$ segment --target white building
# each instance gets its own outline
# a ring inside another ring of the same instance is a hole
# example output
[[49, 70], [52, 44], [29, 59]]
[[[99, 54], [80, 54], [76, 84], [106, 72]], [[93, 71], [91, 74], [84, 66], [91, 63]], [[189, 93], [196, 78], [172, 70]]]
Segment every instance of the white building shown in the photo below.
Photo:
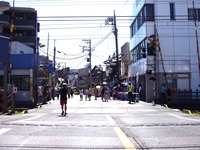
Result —
[[[185, 89], [189, 90], [190, 89], [194, 90], [199, 89], [199, 74], [198, 57], [197, 42], [200, 39], [198, 35], [199, 29], [197, 29], [197, 39], [196, 37], [195, 28], [194, 13], [193, 4], [191, 0], [135, 0], [133, 7], [133, 11], [130, 28], [131, 34], [130, 46], [131, 56], [131, 61], [132, 63], [129, 67], [129, 76], [133, 79], [136, 84], [142, 84], [144, 97], [143, 97], [146, 101], [150, 101], [154, 99], [155, 95], [159, 96], [160, 88], [163, 83], [169, 83], [166, 85], [172, 85], [176, 89]], [[161, 52], [162, 53], [158, 52], [158, 47], [156, 47], [156, 58], [153, 52], [148, 49], [147, 45], [151, 41], [147, 38], [155, 34], [157, 30], [159, 41], [157, 44], [160, 44]], [[194, 4], [196, 15], [196, 21], [198, 27], [200, 24], [200, 4], [198, 0], [194, 0]], [[145, 58], [142, 57], [143, 52], [143, 48], [145, 48], [147, 57]], [[157, 73], [148, 74], [147, 75], [146, 70], [151, 70]], [[148, 79], [152, 76], [156, 76], [156, 81]], [[165, 81], [164, 71], [167, 73]], [[158, 92], [154, 93], [154, 89], [157, 89]]]

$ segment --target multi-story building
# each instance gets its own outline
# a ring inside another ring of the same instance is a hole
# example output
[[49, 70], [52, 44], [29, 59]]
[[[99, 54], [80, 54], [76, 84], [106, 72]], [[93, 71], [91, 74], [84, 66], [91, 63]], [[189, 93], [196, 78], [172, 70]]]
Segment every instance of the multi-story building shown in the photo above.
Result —
[[[12, 41], [17, 41], [22, 43], [34, 49], [34, 53], [36, 53], [37, 48], [39, 41], [39, 39], [37, 35], [39, 31], [39, 24], [37, 20], [37, 12], [34, 8], [16, 7], [10, 7], [2, 13], [9, 16], [11, 22], [13, 19], [14, 26], [14, 30], [13, 34]], [[10, 26], [4, 26], [3, 29], [3, 33], [10, 35]]]
[[[198, 29], [200, 18], [200, 3], [196, 0], [194, 2], [194, 6], [191, 0], [164, 0], [160, 1], [154, 0], [135, 0], [133, 7], [133, 13], [132, 13], [130, 29], [131, 33], [130, 45], [131, 57], [131, 64], [129, 67], [129, 76], [133, 77], [135, 84], [142, 84], [143, 98], [147, 101], [155, 100], [154, 97], [159, 98], [160, 89], [162, 84], [165, 83], [169, 86], [173, 86], [176, 90], [181, 89], [189, 90], [190, 89], [195, 90], [199, 88], [200, 81], [199, 80], [199, 55], [197, 43], [199, 39], [198, 33]], [[152, 42], [156, 43], [155, 50], [148, 46]], [[157, 80], [150, 80], [153, 76]], [[195, 21], [197, 25], [195, 27]]]
[[[28, 103], [32, 103], [32, 104], [37, 102], [37, 92], [35, 87], [38, 83], [37, 84], [38, 78], [38, 70], [39, 58], [37, 50], [38, 50], [39, 42], [38, 34], [39, 30], [39, 24], [37, 20], [37, 12], [34, 8], [16, 7], [11, 7], [9, 3], [1, 1], [0, 4], [0, 35], [4, 36], [8, 40], [10, 44], [3, 42], [0, 44], [7, 44], [7, 48], [5, 53], [3, 54], [8, 61], [3, 62], [4, 65], [0, 64], [0, 86], [3, 86], [3, 82], [5, 69], [4, 71], [3, 68], [8, 62], [8, 65], [12, 66], [9, 77], [10, 82], [7, 84], [12, 84], [18, 88], [18, 91], [15, 97], [16, 102]], [[11, 54], [8, 59], [7, 53]]]

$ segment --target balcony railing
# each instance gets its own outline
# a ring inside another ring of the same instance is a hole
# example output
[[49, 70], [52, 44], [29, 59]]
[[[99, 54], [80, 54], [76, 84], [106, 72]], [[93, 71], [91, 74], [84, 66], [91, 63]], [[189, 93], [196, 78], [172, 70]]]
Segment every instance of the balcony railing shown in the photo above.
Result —
[[14, 22], [16, 29], [18, 27], [29, 28], [36, 29], [36, 22], [33, 20], [29, 20], [23, 19], [21, 20], [15, 19]]

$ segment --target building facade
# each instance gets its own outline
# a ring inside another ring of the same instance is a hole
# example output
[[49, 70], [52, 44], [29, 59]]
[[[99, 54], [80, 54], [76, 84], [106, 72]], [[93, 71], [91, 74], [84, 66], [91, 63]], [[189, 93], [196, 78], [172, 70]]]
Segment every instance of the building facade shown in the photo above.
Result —
[[120, 76], [121, 80], [127, 80], [128, 78], [128, 67], [130, 64], [130, 53], [129, 42], [126, 42], [121, 48], [121, 52], [120, 67], [121, 71], [119, 72], [121, 73]]
[[[35, 104], [37, 101], [37, 94], [35, 86], [37, 83], [39, 58], [37, 50], [38, 50], [39, 39], [38, 36], [39, 28], [39, 24], [37, 20], [37, 12], [34, 8], [16, 7], [11, 7], [9, 3], [1, 1], [0, 4], [0, 35], [3, 36], [9, 40], [9, 45], [4, 54], [3, 54], [8, 61], [0, 64], [0, 86], [6, 86], [2, 84], [5, 77], [5, 72], [3, 69], [5, 65], [10, 65], [11, 67], [10, 75], [8, 80], [11, 80], [7, 83], [18, 87], [18, 91], [15, 97], [16, 102], [29, 103]], [[10, 55], [8, 59], [6, 53]]]
[[[143, 100], [150, 101], [155, 98], [159, 99], [159, 95], [161, 86], [164, 82], [168, 86], [173, 86], [177, 90], [188, 90], [190, 89], [195, 90], [199, 88], [199, 74], [198, 55], [197, 41], [199, 40], [199, 36], [195, 32], [195, 19], [198, 27], [200, 24], [200, 4], [195, 0], [193, 5], [192, 1], [188, 0], [166, 0], [162, 1], [148, 0], [136, 0], [133, 6], [133, 11], [131, 19], [130, 29], [131, 37], [130, 42], [131, 60], [131, 64], [129, 67], [129, 76], [132, 77], [136, 85], [142, 84], [143, 92]], [[196, 12], [196, 17], [194, 17], [194, 12]], [[157, 44], [153, 48], [152, 44]]]

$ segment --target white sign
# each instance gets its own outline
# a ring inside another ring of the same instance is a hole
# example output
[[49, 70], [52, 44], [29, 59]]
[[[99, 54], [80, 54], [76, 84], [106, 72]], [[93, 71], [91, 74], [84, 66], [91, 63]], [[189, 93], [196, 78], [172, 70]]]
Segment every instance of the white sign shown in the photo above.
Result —
[[12, 87], [12, 93], [15, 94], [17, 93], [17, 87]]

